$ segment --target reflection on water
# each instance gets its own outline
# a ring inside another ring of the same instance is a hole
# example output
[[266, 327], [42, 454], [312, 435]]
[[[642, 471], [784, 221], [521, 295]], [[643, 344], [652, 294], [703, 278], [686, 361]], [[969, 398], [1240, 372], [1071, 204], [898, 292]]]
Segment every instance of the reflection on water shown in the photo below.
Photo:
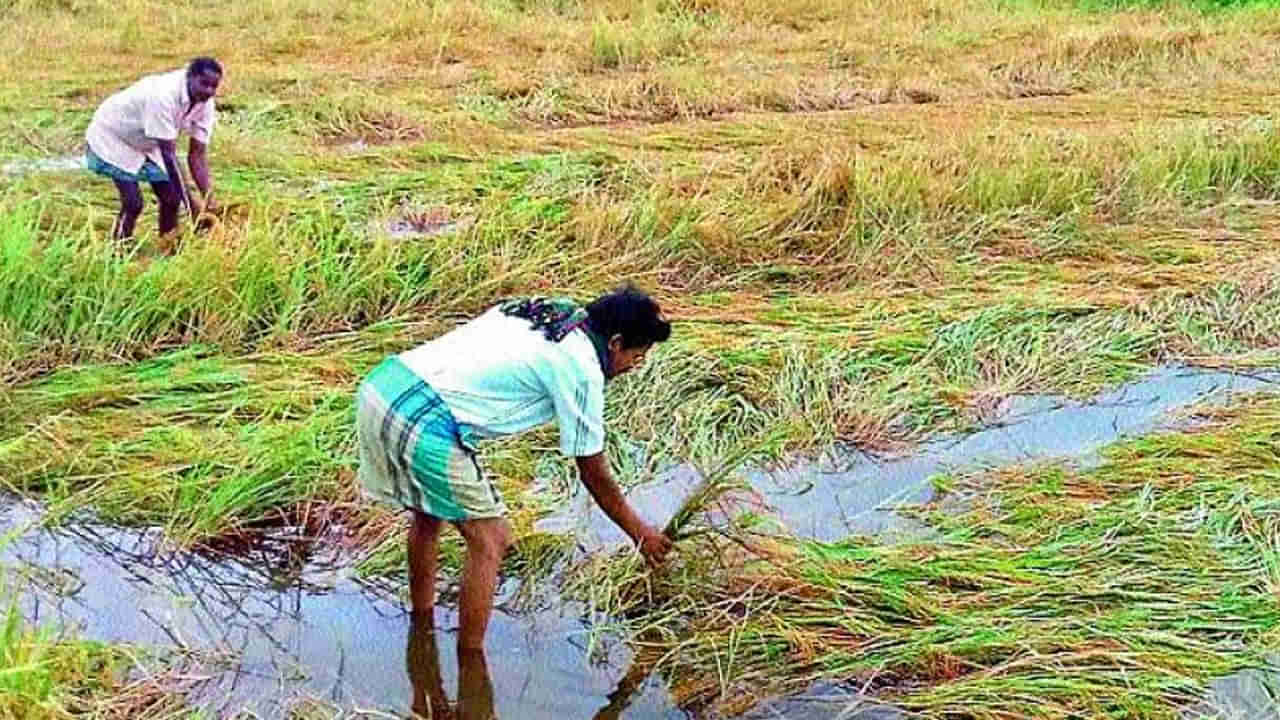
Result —
[[816, 684], [803, 693], [790, 697], [777, 699], [762, 703], [743, 716], [742, 720], [903, 720], [911, 716], [902, 710], [876, 701], [862, 693], [855, 687], [823, 682]]
[[1213, 681], [1205, 702], [1183, 714], [1189, 720], [1280, 720], [1280, 655], [1273, 655], [1267, 659], [1270, 667], [1247, 670]]
[[[34, 621], [77, 630], [87, 637], [105, 641], [193, 649], [227, 658], [193, 698], [198, 705], [223, 716], [249, 710], [263, 717], [285, 717], [292, 702], [307, 697], [350, 708], [407, 714], [416, 691], [406, 671], [404, 650], [411, 617], [395, 596], [357, 581], [334, 543], [284, 542], [235, 558], [167, 549], [158, 530], [131, 531], [87, 523], [68, 523], [57, 530], [33, 529], [0, 550], [0, 564], [18, 570], [28, 581], [19, 606]], [[637, 683], [628, 674], [630, 652], [614, 638], [600, 636], [591, 652], [582, 608], [561, 601], [549, 588], [540, 593], [538, 607], [515, 606], [516, 583], [509, 583], [499, 592], [487, 639], [489, 657], [501, 660], [487, 665], [485, 685], [492, 688], [493, 706], [500, 717], [565, 720], [599, 717], [645, 719], [685, 718], [672, 704], [660, 680], [647, 676]], [[458, 623], [455, 607], [438, 607], [434, 620], [441, 660], [437, 665], [447, 687], [460, 680], [454, 640]], [[0, 532], [38, 523], [40, 507], [10, 498], [0, 505]], [[620, 705], [615, 698], [630, 682], [636, 685]]]
[[458, 653], [458, 691], [456, 704], [451, 706], [444, 688], [433, 618], [425, 615], [413, 615], [410, 620], [406, 656], [406, 664], [413, 691], [412, 710], [423, 717], [438, 720], [453, 718], [457, 720], [495, 720], [496, 716], [493, 686], [490, 679], [484, 650], [469, 650]]
[[[407, 673], [412, 686], [412, 711], [429, 720], [496, 720], [499, 715], [486, 651], [463, 650], [457, 654], [457, 701], [451, 704], [444, 685], [437, 637], [439, 633], [430, 617], [413, 614], [410, 619], [406, 652]], [[647, 668], [633, 664], [607, 698], [607, 703], [590, 716], [591, 720], [615, 720], [636, 715], [627, 712], [637, 692], [643, 688], [648, 680]]]

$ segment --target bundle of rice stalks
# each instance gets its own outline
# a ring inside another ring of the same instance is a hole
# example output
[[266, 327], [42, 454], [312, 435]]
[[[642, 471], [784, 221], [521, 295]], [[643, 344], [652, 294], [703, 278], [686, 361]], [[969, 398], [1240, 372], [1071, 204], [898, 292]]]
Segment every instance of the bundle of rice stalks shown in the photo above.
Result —
[[664, 527], [663, 533], [677, 543], [699, 541], [696, 552], [683, 548], [653, 572], [633, 548], [619, 553], [594, 555], [567, 573], [563, 587], [566, 596], [584, 600], [595, 616], [610, 618], [610, 622], [624, 621], [642, 608], [652, 615], [659, 604], [670, 606], [670, 611], [677, 614], [690, 609], [683, 607], [679, 599], [710, 577], [712, 566], [722, 566], [730, 562], [724, 555], [725, 539], [729, 540], [728, 546], [747, 546], [742, 529], [751, 512], [741, 512], [745, 506], [759, 504], [752, 497], [754, 491], [742, 472], [744, 466], [767, 455], [781, 435], [774, 431], [757, 442], [740, 444], [719, 459], [713, 469], [707, 471], [702, 463], [689, 461], [701, 478]]
[[739, 472], [745, 464], [760, 453], [762, 444], [741, 446], [721, 461], [714, 470], [706, 471], [702, 465], [695, 461], [691, 462], [701, 479], [670, 519], [662, 532], [676, 542], [708, 532], [711, 528], [706, 524], [695, 523], [718, 509], [722, 516], [731, 520], [728, 501], [741, 493], [752, 493], [752, 486]]

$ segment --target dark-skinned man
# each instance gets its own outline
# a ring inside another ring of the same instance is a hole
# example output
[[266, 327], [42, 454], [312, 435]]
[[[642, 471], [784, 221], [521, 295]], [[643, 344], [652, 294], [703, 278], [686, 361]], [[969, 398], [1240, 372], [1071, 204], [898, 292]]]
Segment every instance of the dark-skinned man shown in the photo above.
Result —
[[384, 360], [360, 383], [356, 414], [361, 484], [368, 495], [395, 508], [411, 510], [408, 552], [411, 605], [418, 622], [430, 623], [435, 600], [438, 536], [445, 521], [456, 525], [467, 545], [460, 590], [458, 653], [482, 653], [500, 562], [513, 540], [503, 500], [476, 460], [476, 444], [484, 439], [517, 434], [554, 420], [559, 432], [559, 452], [576, 460], [580, 478], [602, 510], [629, 536], [641, 553], [655, 565], [671, 550], [671, 541], [632, 510], [612, 476], [604, 449], [604, 391], [606, 382], [641, 365], [653, 344], [669, 339], [671, 328], [656, 302], [638, 289], [623, 287], [582, 306], [568, 299], [535, 297], [508, 300], [442, 336]]
[[146, 181], [150, 184], [159, 206], [159, 233], [163, 236], [177, 227], [180, 208], [185, 204], [193, 220], [199, 216], [201, 208], [185, 187], [177, 158], [177, 142], [181, 133], [189, 135], [188, 168], [204, 200], [204, 210], [212, 210], [212, 188], [206, 151], [217, 119], [214, 98], [223, 74], [221, 65], [212, 58], [200, 57], [191, 61], [186, 68], [144, 77], [128, 87], [108, 97], [97, 109], [86, 132], [86, 163], [89, 170], [113, 180], [119, 194], [120, 206], [113, 228], [113, 236], [118, 239], [131, 237], [144, 204], [139, 184]]

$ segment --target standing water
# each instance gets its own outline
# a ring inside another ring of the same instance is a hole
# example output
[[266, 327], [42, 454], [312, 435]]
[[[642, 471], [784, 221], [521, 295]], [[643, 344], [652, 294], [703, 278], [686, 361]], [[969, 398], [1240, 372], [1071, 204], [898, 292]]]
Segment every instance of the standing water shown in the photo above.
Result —
[[[0, 530], [36, 526], [0, 550], [0, 564], [29, 571], [31, 589], [20, 598], [23, 610], [34, 621], [79, 629], [87, 637], [107, 641], [183, 647], [226, 656], [226, 663], [193, 698], [197, 704], [226, 715], [245, 709], [264, 717], [284, 717], [292, 700], [309, 697], [347, 708], [407, 714], [415, 692], [429, 696], [437, 683], [452, 697], [459, 681], [453, 639], [457, 624], [456, 610], [437, 608], [434, 634], [411, 623], [400, 603], [358, 581], [339, 552], [315, 557], [279, 551], [230, 557], [166, 550], [159, 530], [127, 530], [88, 523], [71, 523], [57, 530], [39, 528], [40, 508], [15, 499], [0, 507]], [[886, 460], [849, 453], [842, 462], [797, 466], [781, 472], [752, 472], [751, 479], [786, 532], [828, 541], [854, 533], [919, 532], [891, 509], [894, 503], [927, 501], [933, 495], [929, 478], [941, 472], [1061, 458], [1089, 461], [1100, 448], [1124, 437], [1150, 432], [1169, 420], [1171, 412], [1233, 392], [1256, 390], [1277, 381], [1276, 374], [1252, 376], [1168, 367], [1084, 404], [1054, 397], [1026, 397], [1009, 403], [1001, 423], [970, 435], [939, 438], [910, 456]], [[598, 636], [593, 647], [581, 608], [546, 593], [538, 609], [516, 608], [511, 584], [503, 588], [488, 632], [487, 685], [497, 717], [521, 719], [632, 718], [636, 720], [685, 717], [656, 678], [637, 681], [628, 673], [629, 651], [618, 641]], [[755, 708], [752, 717], [889, 719], [902, 714], [860, 696], [856, 689], [824, 684], [799, 697], [774, 699]], [[542, 527], [574, 532], [583, 548], [594, 549], [622, 542], [625, 538], [581, 492], [574, 507], [542, 522]], [[628, 494], [644, 517], [669, 518], [696, 480], [693, 472], [681, 468]], [[1242, 674], [1214, 685], [1218, 702], [1246, 696], [1233, 685], [1252, 682]]]
[[[883, 459], [860, 452], [831, 453], [827, 461], [789, 466], [779, 471], [749, 471], [746, 475], [775, 518], [790, 534], [829, 542], [862, 532], [889, 538], [921, 532], [920, 526], [892, 511], [895, 504], [928, 502], [934, 495], [930, 479], [946, 472], [1000, 467], [1023, 463], [1063, 459], [1085, 464], [1095, 461], [1099, 449], [1125, 438], [1146, 434], [1168, 423], [1173, 413], [1210, 400], [1227, 400], [1232, 393], [1254, 391], [1280, 383], [1280, 373], [1248, 374], [1168, 367], [1085, 402], [1044, 395], [1012, 397], [996, 423], [975, 433], [944, 436], [927, 443], [906, 457]], [[652, 482], [637, 486], [627, 496], [652, 517], [669, 517], [697, 482], [697, 475], [684, 466]], [[567, 513], [549, 518], [539, 527], [571, 529], [590, 546], [622, 543], [623, 535], [580, 493], [577, 504]]]
[[19, 159], [8, 162], [0, 167], [0, 173], [11, 176], [21, 176], [36, 172], [67, 172], [86, 169], [86, 162], [83, 154], [29, 159]]
[[[135, 531], [84, 523], [67, 523], [61, 530], [35, 529], [25, 532], [0, 551], [0, 564], [31, 575], [19, 605], [32, 621], [77, 629], [85, 637], [106, 641], [191, 649], [223, 658], [191, 700], [225, 717], [246, 710], [263, 717], [286, 717], [291, 702], [303, 699], [322, 700], [344, 708], [408, 714], [415, 689], [429, 696], [431, 675], [439, 675], [448, 696], [455, 699], [458, 679], [455, 649], [456, 608], [436, 609], [435, 630], [414, 627], [401, 603], [357, 581], [339, 555], [305, 558], [279, 549], [233, 557], [166, 550], [159, 530]], [[606, 637], [589, 653], [587, 628], [577, 607], [544, 597], [535, 611], [512, 608], [513, 587], [505, 587], [488, 629], [486, 669], [496, 717], [521, 719], [616, 718], [652, 719], [683, 718], [659, 682], [648, 679], [633, 690], [625, 679], [630, 657], [626, 648]], [[0, 513], [0, 526], [8, 530], [40, 523], [39, 507], [11, 499]]]

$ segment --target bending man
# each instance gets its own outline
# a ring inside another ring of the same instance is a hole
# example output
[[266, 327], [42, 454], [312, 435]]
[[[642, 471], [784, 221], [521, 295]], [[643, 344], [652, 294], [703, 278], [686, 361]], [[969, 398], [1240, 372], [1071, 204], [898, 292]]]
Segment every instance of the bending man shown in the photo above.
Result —
[[211, 185], [206, 152], [216, 120], [214, 97], [222, 77], [222, 66], [213, 58], [195, 58], [186, 68], [162, 74], [145, 76], [132, 85], [108, 97], [97, 109], [86, 132], [86, 159], [89, 170], [113, 180], [119, 194], [120, 206], [113, 230], [113, 238], [130, 238], [144, 206], [138, 183], [145, 181], [150, 184], [159, 205], [159, 232], [163, 235], [177, 228], [179, 207], [185, 202], [193, 220], [201, 213], [195, 200], [186, 190], [176, 157], [176, 144], [181, 131], [190, 136], [188, 162], [191, 174], [205, 201], [207, 209], [212, 209]]
[[628, 535], [651, 563], [659, 563], [671, 548], [670, 539], [636, 515], [612, 478], [604, 451], [604, 383], [641, 365], [650, 347], [669, 338], [670, 328], [654, 299], [631, 287], [599, 297], [584, 308], [564, 299], [533, 298], [507, 301], [443, 336], [383, 361], [364, 379], [359, 390], [357, 408], [361, 482], [367, 494], [394, 507], [409, 509], [414, 517], [408, 540], [410, 587], [413, 612], [431, 617], [434, 601], [438, 535], [445, 520], [456, 525], [467, 544], [461, 585], [459, 650], [482, 649], [500, 563], [513, 538], [501, 496], [479, 467], [474, 446], [482, 439], [519, 433], [553, 420], [558, 424], [560, 452], [576, 459], [580, 477], [601, 509]]

